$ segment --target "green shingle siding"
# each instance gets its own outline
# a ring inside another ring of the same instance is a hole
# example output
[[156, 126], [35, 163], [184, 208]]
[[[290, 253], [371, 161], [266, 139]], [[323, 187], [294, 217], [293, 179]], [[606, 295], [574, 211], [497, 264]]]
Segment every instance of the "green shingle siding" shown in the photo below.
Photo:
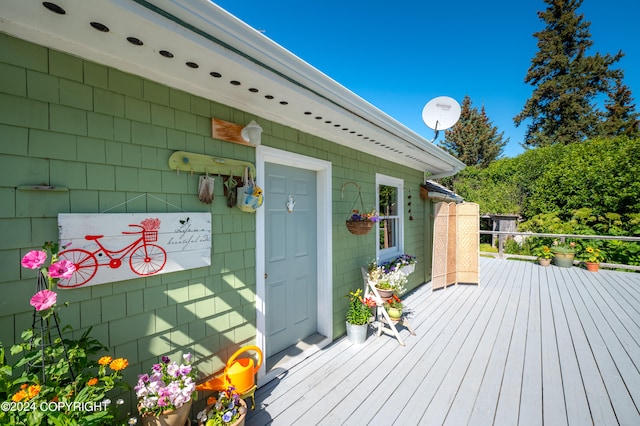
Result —
[[[4, 170], [0, 186], [0, 267], [7, 272], [0, 277], [0, 292], [7, 295], [0, 303], [0, 339], [9, 344], [31, 323], [30, 299], [36, 274], [19, 267], [19, 259], [28, 249], [41, 247], [44, 241], [57, 239], [57, 213], [102, 213], [199, 211], [212, 213], [212, 265], [208, 267], [59, 292], [59, 300], [70, 300], [72, 308], [61, 313], [63, 325], [72, 323], [76, 336], [93, 326], [93, 335], [109, 346], [113, 355], [128, 357], [131, 364], [130, 376], [146, 369], [161, 355], [185, 350], [196, 351], [205, 368], [214, 369], [230, 355], [227, 348], [253, 342], [256, 326], [255, 215], [227, 208], [221, 179], [216, 179], [213, 205], [203, 205], [197, 198], [198, 175], [171, 171], [166, 164], [170, 155], [177, 149], [255, 162], [255, 149], [210, 138], [212, 117], [243, 124], [254, 118], [251, 114], [101, 65], [0, 34], [0, 169]], [[358, 267], [374, 255], [375, 235], [354, 237], [343, 226], [354, 200], [341, 200], [340, 189], [345, 180], [356, 180], [363, 188], [364, 202], [373, 203], [376, 171], [405, 179], [405, 188], [414, 187], [412, 213], [416, 220], [405, 223], [405, 251], [421, 256], [425, 211], [418, 195], [422, 174], [373, 157], [258, 117], [264, 130], [262, 144], [333, 162], [333, 229], [333, 268], [334, 336], [344, 333], [345, 293], [362, 285]], [[17, 187], [45, 183], [69, 189], [58, 192], [16, 190]]]

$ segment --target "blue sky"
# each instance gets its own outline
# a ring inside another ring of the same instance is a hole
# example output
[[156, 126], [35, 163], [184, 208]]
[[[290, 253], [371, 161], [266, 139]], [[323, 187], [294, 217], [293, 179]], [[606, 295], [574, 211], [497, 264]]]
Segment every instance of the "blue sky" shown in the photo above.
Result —
[[[524, 78], [538, 47], [532, 33], [545, 28], [536, 11], [547, 8], [543, 0], [443, 1], [418, 0], [389, 2], [376, 0], [329, 0], [304, 2], [288, 0], [262, 1], [216, 0], [217, 4], [358, 95], [430, 141], [434, 132], [422, 123], [421, 112], [427, 101], [437, 96], [449, 96], [461, 103], [464, 95], [469, 95], [475, 108], [484, 105], [491, 122], [510, 139], [503, 156], [515, 156], [523, 151], [520, 145], [524, 138], [526, 123], [516, 128], [512, 121], [531, 94], [532, 87], [524, 84]], [[625, 71], [625, 82], [633, 91], [636, 111], [640, 111], [640, 36], [637, 29], [640, 15], [640, 4], [635, 0], [585, 0], [578, 10], [589, 21], [594, 51], [613, 54], [622, 49], [626, 56], [616, 65]]]

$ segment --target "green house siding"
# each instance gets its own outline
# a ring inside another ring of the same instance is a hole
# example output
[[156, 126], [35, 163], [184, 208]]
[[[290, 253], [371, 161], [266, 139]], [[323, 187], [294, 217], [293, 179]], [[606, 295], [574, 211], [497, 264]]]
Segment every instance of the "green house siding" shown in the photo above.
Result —
[[[0, 170], [0, 236], [0, 340], [6, 347], [19, 340], [20, 332], [31, 325], [30, 299], [35, 285], [35, 272], [20, 267], [20, 259], [28, 250], [40, 248], [45, 241], [57, 239], [57, 213], [97, 213], [197, 211], [212, 214], [212, 262], [210, 267], [59, 292], [58, 302], [70, 301], [70, 306], [61, 310], [62, 323], [72, 325], [75, 337], [93, 326], [93, 335], [109, 347], [113, 355], [127, 357], [132, 365], [127, 370], [129, 384], [162, 355], [186, 351], [195, 352], [203, 373], [215, 372], [238, 346], [254, 341], [256, 332], [255, 216], [226, 206], [222, 185], [216, 185], [213, 205], [202, 204], [197, 197], [198, 175], [172, 172], [167, 165], [169, 157], [176, 149], [255, 162], [255, 149], [210, 138], [210, 117], [245, 123], [256, 117], [251, 114], [91, 62], [0, 34]], [[374, 206], [376, 172], [405, 180], [405, 191], [412, 190], [411, 222], [405, 206], [405, 251], [419, 256], [419, 264], [410, 281], [410, 288], [423, 283], [429, 250], [425, 248], [426, 227], [430, 224], [429, 205], [418, 197], [422, 173], [258, 117], [264, 130], [262, 140], [264, 145], [332, 162], [333, 230], [333, 338], [345, 333], [344, 318], [348, 290], [363, 286], [359, 268], [375, 256], [375, 235], [352, 236], [344, 225], [355, 200], [341, 197], [341, 188], [346, 180], [360, 183], [364, 202]], [[59, 191], [29, 191], [20, 187], [45, 183], [66, 189]]]

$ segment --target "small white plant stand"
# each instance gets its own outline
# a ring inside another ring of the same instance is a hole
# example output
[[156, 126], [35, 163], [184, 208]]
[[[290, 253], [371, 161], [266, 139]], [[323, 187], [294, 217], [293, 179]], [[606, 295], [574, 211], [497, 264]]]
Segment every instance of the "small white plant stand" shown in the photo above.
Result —
[[381, 297], [376, 287], [374, 282], [368, 279], [368, 274], [365, 268], [363, 266], [361, 269], [365, 285], [364, 295], [373, 295], [376, 302], [375, 322], [377, 326], [377, 331], [376, 336], [378, 337], [383, 333], [394, 336], [402, 347], [406, 345], [400, 336], [396, 325], [400, 323], [409, 330], [410, 334], [414, 336], [416, 335], [414, 331], [406, 317], [406, 313], [403, 311], [402, 317], [398, 320], [392, 320], [384, 307], [384, 301]]

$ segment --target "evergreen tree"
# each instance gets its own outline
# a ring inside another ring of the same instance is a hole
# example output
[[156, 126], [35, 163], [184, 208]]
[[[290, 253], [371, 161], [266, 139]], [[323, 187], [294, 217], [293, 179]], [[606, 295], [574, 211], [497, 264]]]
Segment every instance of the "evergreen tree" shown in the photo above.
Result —
[[639, 115], [635, 111], [635, 104], [633, 104], [633, 99], [631, 91], [627, 86], [622, 83], [622, 79], [618, 78], [615, 82], [614, 88], [609, 94], [609, 98], [605, 105], [606, 111], [605, 115], [605, 120], [602, 125], [600, 132], [602, 136], [627, 136], [630, 138], [635, 138], [640, 137], [640, 126]]
[[503, 140], [504, 132], [499, 133], [496, 127], [490, 121], [483, 106], [480, 112], [473, 106], [470, 98], [467, 94], [463, 100], [461, 107], [461, 115], [459, 121], [450, 129], [445, 131], [445, 138], [442, 144], [446, 150], [468, 166], [476, 166], [483, 168], [487, 166], [501, 155], [509, 139]]
[[595, 101], [599, 95], [607, 94], [610, 82], [621, 75], [620, 71], [610, 69], [624, 54], [619, 51], [615, 56], [595, 54], [590, 56], [588, 52], [592, 44], [589, 31], [590, 23], [584, 20], [582, 14], [578, 15], [576, 11], [583, 0], [543, 0], [549, 7], [544, 11], [538, 13], [539, 18], [546, 23], [546, 29], [533, 34], [538, 40], [537, 45], [539, 49], [534, 57], [524, 81], [534, 87], [532, 95], [526, 102], [523, 109], [513, 120], [517, 127], [527, 119], [531, 120], [526, 132], [524, 144], [530, 146], [545, 146], [555, 144], [567, 144], [584, 141], [588, 137], [595, 136], [600, 127], [602, 113], [596, 108]]

